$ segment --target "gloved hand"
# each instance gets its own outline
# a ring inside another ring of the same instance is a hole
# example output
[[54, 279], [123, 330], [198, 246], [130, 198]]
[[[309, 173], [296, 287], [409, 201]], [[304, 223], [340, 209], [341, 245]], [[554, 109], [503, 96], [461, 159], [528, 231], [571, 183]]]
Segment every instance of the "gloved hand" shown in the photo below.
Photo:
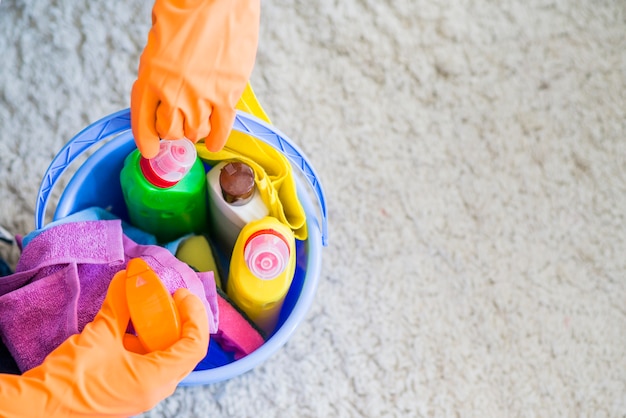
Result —
[[130, 317], [126, 299], [124, 275], [116, 275], [111, 282], [103, 306], [92, 322], [86, 325], [82, 332], [69, 338], [47, 356], [43, 363], [21, 375], [0, 375], [0, 417], [70, 417], [103, 416], [126, 417], [146, 411], [174, 392], [177, 385], [197, 364], [206, 355], [209, 339], [209, 329], [206, 311], [199, 298], [186, 289], [176, 290], [174, 300], [179, 311], [182, 327], [182, 338], [165, 350], [142, 353], [143, 348], [136, 337], [125, 333]]
[[257, 50], [260, 14], [260, 0], [156, 0], [152, 13], [152, 27], [149, 33], [147, 44], [141, 56], [137, 79], [133, 86], [131, 94], [131, 125], [136, 144], [144, 157], [151, 158], [157, 154], [159, 148], [158, 139], [178, 139], [185, 137], [195, 142], [205, 137], [208, 150], [217, 151], [222, 148], [232, 127], [235, 115], [235, 107], [243, 92], [252, 71]]

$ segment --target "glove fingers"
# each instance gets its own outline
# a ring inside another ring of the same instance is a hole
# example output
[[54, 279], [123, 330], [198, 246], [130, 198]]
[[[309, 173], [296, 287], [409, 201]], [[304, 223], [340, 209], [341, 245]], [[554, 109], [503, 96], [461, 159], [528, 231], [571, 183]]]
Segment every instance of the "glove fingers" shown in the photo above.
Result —
[[210, 107], [199, 103], [199, 108], [191, 112], [187, 112], [184, 122], [184, 131], [185, 137], [189, 139], [195, 143], [202, 138], [204, 138], [209, 135], [211, 129], [209, 120], [210, 116]]
[[234, 108], [226, 107], [219, 107], [221, 108], [214, 107], [210, 119], [210, 132], [208, 136], [205, 140], [205, 144], [208, 150], [212, 152], [217, 152], [221, 150], [225, 144], [227, 140], [235, 118], [236, 112]]
[[161, 138], [171, 140], [180, 139], [184, 137], [183, 123], [184, 119], [182, 111], [178, 108], [169, 106], [166, 102], [161, 102], [156, 109], [156, 130]]
[[[206, 353], [209, 342], [209, 326], [207, 312], [199, 297], [194, 294], [188, 289], [184, 288], [180, 288], [174, 293], [173, 298], [178, 309], [181, 321], [181, 339], [170, 348], [182, 349], [186, 346], [195, 351], [197, 347], [201, 347], [198, 361], [202, 359]], [[188, 339], [189, 343], [183, 341]], [[174, 346], [179, 345], [179, 347]]]
[[207, 353], [209, 341], [209, 328], [206, 310], [199, 298], [188, 290], [183, 288], [176, 291], [174, 295], [174, 300], [179, 310], [182, 326], [182, 333], [181, 338], [166, 350], [150, 352], [143, 357], [147, 360], [154, 360], [141, 362], [143, 366], [154, 369], [149, 372], [159, 381], [166, 382], [174, 380], [178, 382], [191, 372]]
[[[198, 297], [185, 288], [175, 291], [174, 300], [180, 315], [182, 326], [182, 337], [166, 350], [150, 352], [144, 355], [137, 354], [131, 355], [130, 367], [133, 375], [142, 376], [142, 385], [143, 391], [146, 396], [145, 405], [151, 405], [150, 408], [160, 400], [172, 394], [181, 380], [190, 373], [205, 355], [208, 349], [209, 333], [207, 314], [203, 304]], [[134, 344], [131, 337], [127, 337], [130, 344]]]
[[146, 158], [152, 158], [156, 156], [159, 150], [159, 137], [155, 127], [156, 117], [156, 111], [159, 101], [158, 97], [150, 92], [146, 86], [137, 80], [133, 85], [131, 92], [131, 127], [135, 142], [141, 154]]
[[[181, 307], [183, 301], [188, 295], [193, 294], [189, 289], [185, 288], [180, 288], [176, 290], [172, 296], [176, 305], [179, 310], [180, 311]], [[179, 311], [179, 315], [182, 315], [182, 312], [180, 312]]]

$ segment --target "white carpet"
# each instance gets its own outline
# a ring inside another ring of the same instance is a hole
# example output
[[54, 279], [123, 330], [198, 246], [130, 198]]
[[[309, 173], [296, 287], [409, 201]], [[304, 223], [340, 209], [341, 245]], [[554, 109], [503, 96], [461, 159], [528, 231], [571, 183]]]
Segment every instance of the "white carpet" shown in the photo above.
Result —
[[[619, 0], [507, 0], [503, 1], [365, 0], [264, 0], [260, 45], [252, 84], [275, 125], [300, 145], [321, 175], [329, 206], [330, 246], [325, 249], [320, 285], [310, 313], [288, 344], [260, 367], [227, 383], [180, 389], [145, 417], [626, 417], [626, 2]], [[0, 223], [21, 234], [31, 230], [38, 187], [45, 168], [64, 143], [87, 124], [128, 105], [130, 88], [149, 25], [151, 2], [142, 0], [5, 0], [0, 6]], [[1, 254], [15, 262], [17, 254], [0, 245]]]

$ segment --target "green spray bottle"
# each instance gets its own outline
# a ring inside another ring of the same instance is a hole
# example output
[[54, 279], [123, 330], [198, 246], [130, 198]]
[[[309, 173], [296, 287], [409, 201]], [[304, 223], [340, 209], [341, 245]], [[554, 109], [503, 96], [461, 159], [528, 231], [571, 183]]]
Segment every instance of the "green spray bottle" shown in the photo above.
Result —
[[207, 192], [206, 173], [203, 165], [197, 154], [194, 144], [186, 139], [178, 140], [161, 140], [159, 154], [153, 159], [143, 158], [137, 149], [126, 157], [120, 176], [121, 186], [131, 224], [144, 231], [153, 234], [159, 243], [167, 243], [190, 233], [200, 233], [207, 232]]

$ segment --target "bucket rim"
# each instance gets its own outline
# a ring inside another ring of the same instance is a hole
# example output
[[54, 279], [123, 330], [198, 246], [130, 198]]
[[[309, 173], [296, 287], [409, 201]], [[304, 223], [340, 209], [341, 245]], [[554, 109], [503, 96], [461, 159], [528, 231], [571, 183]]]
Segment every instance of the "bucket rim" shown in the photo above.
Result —
[[[46, 209], [55, 185], [69, 167], [71, 163], [95, 144], [127, 131], [131, 131], [130, 107], [106, 116], [83, 129], [65, 144], [56, 155], [44, 174], [38, 191], [35, 212], [35, 229], [41, 229], [45, 224]], [[315, 193], [320, 214], [321, 234], [322, 246], [328, 246], [328, 224], [325, 192], [316, 171], [305, 155], [294, 142], [272, 125], [250, 114], [237, 110], [232, 129], [248, 134], [270, 145], [285, 155], [291, 163], [292, 167], [299, 171], [310, 187]]]

